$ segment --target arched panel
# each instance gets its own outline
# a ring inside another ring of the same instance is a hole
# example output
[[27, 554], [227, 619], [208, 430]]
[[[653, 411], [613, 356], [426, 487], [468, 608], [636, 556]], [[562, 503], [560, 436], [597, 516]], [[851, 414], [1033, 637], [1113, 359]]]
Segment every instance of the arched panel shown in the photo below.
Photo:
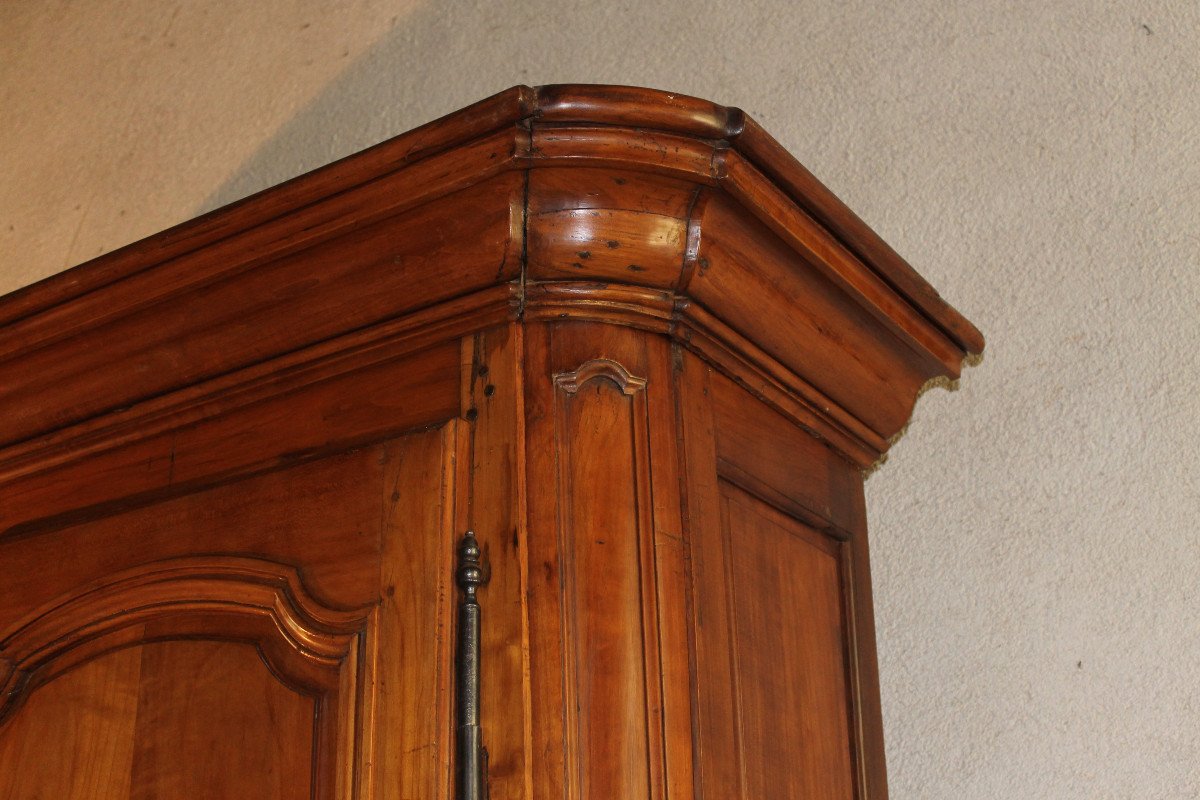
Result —
[[314, 793], [313, 762], [317, 697], [294, 691], [275, 677], [251, 644], [239, 641], [178, 639], [135, 645], [104, 653], [37, 687], [0, 730], [0, 798], [7, 800], [182, 800], [186, 798], [233, 798], [250, 796], [263, 800], [288, 800], [329, 795]]
[[[131, 796], [173, 796], [196, 789], [190, 781], [229, 778], [221, 766], [247, 776], [255, 770], [237, 765], [238, 758], [263, 771], [258, 783], [244, 788], [261, 796], [268, 783], [284, 795], [308, 786], [315, 797], [352, 797], [359, 768], [359, 732], [367, 722], [360, 700], [372, 659], [360, 656], [371, 635], [373, 609], [337, 610], [324, 607], [307, 592], [294, 568], [272, 562], [239, 557], [188, 557], [150, 563], [107, 577], [33, 611], [0, 637], [0, 759], [17, 757], [23, 748], [12, 741], [51, 723], [85, 744], [95, 725], [113, 727], [130, 757], [126, 766], [110, 765], [112, 784], [130, 785]], [[88, 687], [120, 686], [133, 704], [116, 711], [88, 696]], [[183, 759], [195, 759], [197, 749], [222, 762], [179, 769]], [[221, 748], [204, 743], [231, 744], [226, 758], [215, 756]], [[282, 724], [287, 746], [274, 745]], [[134, 674], [127, 665], [115, 673], [112, 664], [137, 664]], [[180, 744], [180, 752], [170, 750], [167, 741]]]

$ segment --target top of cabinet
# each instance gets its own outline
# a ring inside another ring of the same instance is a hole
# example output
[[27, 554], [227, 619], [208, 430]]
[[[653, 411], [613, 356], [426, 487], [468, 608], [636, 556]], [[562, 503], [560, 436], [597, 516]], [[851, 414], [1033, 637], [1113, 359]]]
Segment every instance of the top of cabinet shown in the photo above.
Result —
[[398, 137], [0, 298], [0, 446], [37, 437], [355, 330], [490, 291], [503, 293], [508, 318], [564, 317], [603, 307], [615, 320], [670, 334], [696, 350], [719, 341], [728, 358], [753, 361], [860, 442], [864, 452], [880, 453], [906, 420], [919, 389], [932, 378], [957, 376], [964, 358], [984, 349], [980, 331], [949, 305], [904, 260], [744, 112], [695, 98], [642, 88], [589, 85], [512, 88]]

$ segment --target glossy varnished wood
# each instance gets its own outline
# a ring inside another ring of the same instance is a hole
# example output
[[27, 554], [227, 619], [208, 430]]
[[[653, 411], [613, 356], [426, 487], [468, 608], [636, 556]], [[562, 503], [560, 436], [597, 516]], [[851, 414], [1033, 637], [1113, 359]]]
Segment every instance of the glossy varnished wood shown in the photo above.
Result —
[[850, 798], [854, 795], [845, 649], [847, 636], [842, 598], [840, 547], [838, 543], [780, 513], [747, 493], [728, 484], [722, 485], [721, 518], [725, 550], [725, 585], [729, 600], [729, 642], [734, 680], [735, 750], [729, 754], [742, 768], [738, 796], [771, 798], [808, 797]]
[[0, 773], [0, 796], [11, 798], [53, 797], [68, 800], [125, 800], [131, 796], [132, 764], [142, 651], [129, 647], [90, 662], [61, 677], [52, 688], [28, 699], [21, 712], [9, 721], [0, 742], [0, 763], [9, 767]]
[[[801, 378], [816, 417], [834, 413], [812, 397], [830, 397], [873, 432], [862, 445], [875, 450], [897, 431], [923, 382], [942, 374], [956, 376], [962, 356], [983, 349], [977, 332], [853, 215], [739, 111], [676, 95], [611, 87], [520, 87], [421, 130], [0, 300], [1, 401], [13, 408], [0, 422], [0, 442], [15, 442], [99, 415], [115, 413], [139, 401], [313, 342], [498, 284], [526, 285], [549, 278], [655, 287], [697, 302]], [[746, 323], [748, 308], [783, 319], [802, 307], [816, 281], [823, 310], [813, 309], [816, 338], [758, 339], [773, 328]], [[751, 259], [709, 256], [709, 239], [758, 243]], [[873, 347], [847, 362], [863, 365], [843, 375], [822, 365], [839, 350], [866, 341]], [[898, 379], [882, 409], [859, 400], [862, 381]], [[88, 351], [71, 345], [74, 336], [104, 344]], [[280, 324], [290, 314], [306, 318], [303, 327]], [[776, 291], [752, 294], [762, 276]]]
[[[41, 708], [76, 671], [131, 649], [146, 650], [134, 679], [139, 697], [174, 691], [184, 706], [153, 725], [141, 700], [131, 710], [136, 722], [125, 731], [136, 758], [113, 780], [126, 780], [138, 797], [241, 796], [268, 788], [255, 770], [221, 772], [232, 784], [199, 784], [213, 767], [201, 759], [195, 773], [179, 773], [179, 749], [156, 755], [152, 743], [186, 738], [260, 742], [286, 747], [271, 780], [282, 780], [279, 796], [296, 796], [298, 778], [312, 776], [317, 797], [449, 797], [445, 771], [450, 710], [447, 565], [440, 543], [450, 540], [453, 519], [453, 426], [225, 483], [219, 486], [51, 531], [0, 541], [0, 559], [14, 565], [56, 560], [56, 569], [13, 575], [4, 598], [0, 650], [7, 662], [12, 724], [0, 727], [0, 743], [20, 736], [26, 708]], [[308, 731], [310, 738], [289, 743], [274, 730], [296, 704], [267, 707], [252, 725], [250, 704], [234, 687], [268, 698], [276, 688], [307, 703], [307, 722], [286, 729]], [[80, 708], [62, 704], [50, 712], [86, 738], [94, 724], [112, 725]], [[240, 641], [250, 660], [232, 651], [164, 650], [156, 643]], [[272, 763], [263, 756], [253, 760], [267, 769]], [[419, 703], [425, 714], [407, 712]]]
[[190, 797], [449, 798], [453, 795], [454, 542], [473, 529], [483, 552], [481, 714], [491, 800], [887, 798], [861, 470], [878, 462], [929, 381], [957, 377], [964, 358], [983, 349], [980, 333], [743, 112], [699, 99], [622, 86], [517, 87], [388, 142], [0, 299], [0, 797]]
[[252, 647], [228, 642], [183, 640], [146, 645], [143, 649], [131, 776], [131, 797], [137, 799], [196, 796], [232, 797], [251, 785], [264, 797], [284, 799], [312, 794], [313, 699], [289, 690], [266, 669]]
[[461, 417], [470, 422], [461, 426], [457, 530], [474, 530], [483, 550], [489, 578], [483, 592], [482, 670], [481, 683], [483, 738], [488, 751], [489, 797], [493, 800], [513, 800], [530, 797], [532, 781], [530, 667], [527, 590], [527, 545], [524, 498], [525, 452], [519, 445], [524, 431], [524, 328], [515, 325], [488, 329], [463, 340], [461, 355], [462, 384]]
[[[531, 598], [535, 749], [546, 756], [536, 774], [535, 795], [556, 797], [661, 796], [672, 777], [667, 746], [684, 740], [679, 734], [680, 710], [674, 694], [679, 686], [663, 687], [663, 620], [660, 614], [658, 550], [662, 536], [678, 530], [678, 507], [664, 498], [677, 491], [677, 478], [669, 460], [652, 470], [655, 444], [666, 441], [672, 416], [667, 344], [618, 326], [568, 323], [533, 326], [527, 333], [526, 381], [529, 425], [527, 431]], [[671, 646], [680, 647], [679, 627], [670, 626]], [[668, 581], [677, 574], [677, 563], [663, 565]]]

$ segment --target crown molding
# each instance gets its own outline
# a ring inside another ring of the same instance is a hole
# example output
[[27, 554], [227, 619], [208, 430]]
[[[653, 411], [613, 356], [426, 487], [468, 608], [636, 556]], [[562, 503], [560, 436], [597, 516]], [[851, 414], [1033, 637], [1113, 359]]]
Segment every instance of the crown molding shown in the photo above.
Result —
[[[421, 340], [458, 336], [508, 320], [601, 319], [666, 334], [705, 358], [861, 465], [874, 461], [904, 424], [922, 387], [932, 380], [957, 377], [964, 359], [983, 350], [983, 338], [896, 254], [743, 112], [694, 98], [642, 89], [596, 86], [521, 87], [509, 90], [392, 140], [0, 298], [0, 472], [23, 473], [44, 457], [61, 458], [155, 418], [164, 425], [235, 396], [261, 372], [321, 353], [359, 349], [363, 337], [398, 337], [424, 320], [450, 318]], [[464, 298], [493, 297], [475, 310]]]

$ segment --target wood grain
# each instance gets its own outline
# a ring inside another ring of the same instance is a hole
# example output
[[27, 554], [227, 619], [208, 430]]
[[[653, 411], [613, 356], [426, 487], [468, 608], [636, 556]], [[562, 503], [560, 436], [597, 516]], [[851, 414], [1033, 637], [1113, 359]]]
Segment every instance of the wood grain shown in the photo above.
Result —
[[[456, 296], [515, 276], [516, 263], [506, 264], [512, 225], [510, 207], [520, 196], [522, 182], [513, 174], [462, 195], [452, 195], [399, 217], [356, 229], [353, 233], [212, 283], [172, 292], [149, 303], [142, 292], [136, 295], [142, 307], [122, 318], [103, 321], [90, 335], [104, 344], [104, 358], [120, 367], [122, 381], [95, 369], [95, 351], [68, 343], [38, 345], [30, 333], [21, 333], [21, 349], [9, 355], [4, 369], [15, 377], [0, 383], [0, 402], [12, 410], [0, 424], [0, 441], [15, 441], [251, 364], [268, 356], [287, 352], [446, 298], [445, 287], [452, 286]], [[230, 256], [202, 251], [205, 257], [225, 262]]]
[[726, 579], [730, 600], [729, 641], [735, 679], [736, 757], [742, 769], [740, 796], [748, 798], [838, 798], [849, 800], [855, 797], [848, 715], [846, 668], [843, 656], [846, 635], [841, 597], [840, 545], [777, 512], [758, 500], [726, 484], [722, 488], [722, 523], [725, 539]]
[[232, 798], [246, 795], [248, 788], [258, 797], [282, 800], [305, 796], [312, 792], [316, 707], [313, 698], [293, 691], [271, 674], [251, 645], [217, 641], [169, 641], [139, 647], [142, 656], [129, 798], [136, 800], [194, 797]]
[[452, 425], [395, 441], [386, 454], [383, 502], [385, 506], [379, 576], [380, 596], [379, 626], [376, 639], [377, 675], [376, 713], [372, 739], [374, 796], [387, 800], [417, 797], [446, 800], [450, 797], [449, 774], [451, 715], [450, 677], [451, 673], [452, 560], [457, 427]]
[[[299, 177], [102, 256], [70, 272], [57, 275], [8, 295], [0, 303], [0, 324], [8, 324], [85, 295], [159, 264], [276, 219], [295, 219], [296, 212], [313, 203], [315, 199], [331, 198], [416, 162], [518, 122], [529, 115], [536, 101], [534, 89], [519, 85], [471, 105], [459, 111]], [[423, 197], [418, 194], [412, 200], [418, 203]]]
[[[723, 198], [707, 204], [698, 255], [701, 264], [687, 290], [699, 305], [718, 312], [723, 322], [754, 341], [757, 346], [805, 377], [806, 381], [868, 425], [877, 435], [886, 436], [906, 420], [919, 387], [945, 366], [924, 363], [918, 353], [880, 325], [869, 312], [818, 271], [804, 268], [804, 261], [736, 205]], [[761, 325], [763, 314], [770, 314], [773, 325]]]
[[717, 439], [718, 473], [725, 479], [771, 500], [774, 505], [820, 529], [831, 529], [833, 535], [843, 538], [853, 531], [859, 519], [856, 498], [861, 486], [861, 476], [856, 468], [818, 440], [792, 424], [763, 403], [753, 402], [746, 391], [719, 373], [711, 376], [710, 395]]
[[66, 675], [32, 697], [0, 732], [0, 796], [9, 800], [125, 800], [129, 798], [142, 654], [138, 648], [127, 648], [92, 661]]
[[288, 797], [449, 799], [453, 794], [454, 542], [474, 529], [491, 579], [481, 590], [482, 722], [491, 800], [817, 798], [887, 800], [862, 472], [884, 453], [929, 381], [954, 377], [983, 338], [897, 255], [738, 108], [629, 86], [518, 87], [410, 133], [0, 300], [0, 752], [0, 798]]
[[[11, 724], [21, 738], [26, 710], [46, 705], [42, 698], [115, 653], [146, 652], [133, 676], [135, 726], [124, 737], [135, 756], [124, 772], [130, 796], [308, 796], [310, 779], [319, 798], [412, 796], [448, 796], [449, 563], [453, 502], [431, 503], [430, 497], [453, 496], [453, 451], [436, 430], [353, 453], [259, 476], [83, 525], [0, 543], [7, 563], [24, 563], [74, 543], [74, 560], [51, 575], [33, 573], [23, 594], [0, 593], [10, 609], [8, 636], [0, 629], [0, 654], [17, 668], [11, 676], [29, 695]], [[256, 766], [209, 778], [213, 763], [180, 759], [178, 742], [226, 740]], [[298, 576], [263, 556], [300, 564], [322, 599], [312, 599]], [[46, 712], [83, 714], [85, 732], [105, 718], [87, 707]], [[213, 549], [255, 554], [255, 558], [188, 555]], [[442, 708], [441, 714], [410, 715], [415, 704]], [[305, 733], [306, 739], [281, 738], [274, 725]], [[179, 643], [221, 645], [217, 650], [177, 649]], [[297, 726], [295, 701], [301, 699], [307, 723]], [[150, 706], [167, 708], [163, 717], [147, 717]], [[81, 765], [78, 780], [88, 782], [91, 767]], [[238, 590], [242, 574], [253, 582]]]
[[[491, 287], [554, 280], [621, 283], [675, 290], [680, 301], [694, 301], [868, 425], [884, 443], [898, 430], [922, 384], [937, 375], [957, 376], [962, 358], [983, 348], [980, 335], [867, 227], [739, 110], [680, 95], [626, 87], [555, 86], [538, 89], [519, 87], [418, 131], [101, 259], [0, 301], [0, 400], [13, 408], [0, 422], [0, 443], [9, 444], [108, 414], [311, 344]], [[755, 326], [752, 313], [761, 307], [787, 326]], [[746, 242], [751, 252], [734, 253], [736, 242]], [[880, 408], [860, 400], [868, 390]], [[75, 347], [85, 336], [93, 347]]]
[[8, 565], [56, 563], [55, 571], [10, 569], [0, 596], [0, 627], [11, 625], [26, 613], [82, 586], [133, 566], [202, 552], [248, 554], [283, 564], [301, 565], [305, 584], [319, 601], [330, 607], [360, 607], [378, 598], [375, 581], [362, 581], [363, 574], [379, 574], [382, 499], [385, 479], [380, 462], [387, 452], [383, 445], [312, 461], [153, 504], [15, 540], [0, 540], [0, 561]]
[[27, 535], [99, 514], [188, 493], [246, 474], [285, 466], [446, 419], [456, 411], [458, 398], [457, 347], [454, 343], [427, 349], [409, 358], [384, 361], [255, 402], [195, 418], [174, 421], [178, 424], [76, 460], [63, 460], [49, 469], [20, 475], [3, 486], [6, 502], [0, 522], [0, 537]]
[[887, 798], [869, 571], [860, 477], [852, 465], [801, 432], [781, 424], [781, 418], [735, 384], [686, 354], [680, 361], [679, 380], [688, 540], [694, 609], [692, 618], [699, 782], [706, 796]]
[[648, 361], [644, 340], [620, 328], [580, 323], [535, 328], [527, 338], [529, 421], [527, 432], [529, 485], [554, 487], [529, 495], [534, 715], [534, 750], [549, 755], [535, 775], [535, 791], [581, 799], [618, 796], [662, 796], [665, 778], [661, 683], [646, 380]]
[[513, 325], [490, 329], [464, 340], [462, 358], [462, 429], [469, 429], [469, 445], [462, 457], [458, 530], [474, 530], [483, 550], [489, 578], [481, 593], [483, 611], [481, 692], [483, 697], [482, 723], [488, 754], [489, 800], [514, 800], [530, 797], [532, 781], [529, 664], [527, 582], [527, 537], [523, 499], [525, 476], [523, 448], [519, 445], [524, 431], [523, 362], [523, 327]]
[[628, 375], [615, 361], [587, 361], [575, 371], [557, 374], [560, 463], [559, 483], [563, 581], [567, 611], [566, 680], [575, 692], [567, 707], [568, 768], [580, 798], [650, 795], [649, 742], [645, 717], [647, 672], [643, 651], [646, 634], [641, 617], [643, 544], [649, 536], [647, 425], [643, 378]]

